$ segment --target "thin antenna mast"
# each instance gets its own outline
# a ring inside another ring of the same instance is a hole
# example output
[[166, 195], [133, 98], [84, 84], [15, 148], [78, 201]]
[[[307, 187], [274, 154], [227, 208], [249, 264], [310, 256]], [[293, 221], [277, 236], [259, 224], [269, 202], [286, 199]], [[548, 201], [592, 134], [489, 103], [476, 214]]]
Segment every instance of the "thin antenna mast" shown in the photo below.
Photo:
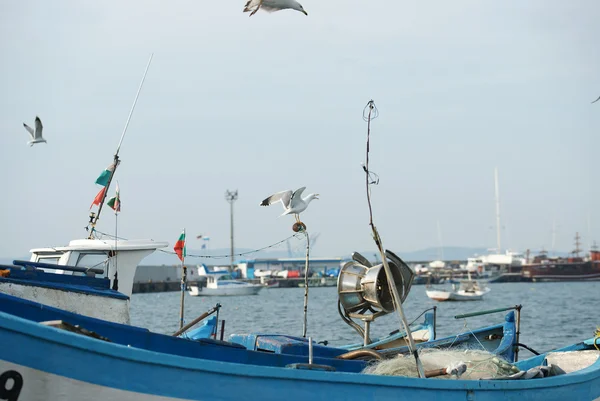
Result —
[[150, 57], [134, 100], [132, 107], [130, 111], [121, 137], [113, 159], [113, 168], [108, 179], [101, 201], [98, 206], [98, 211], [94, 216], [93, 212], [90, 216], [90, 222], [88, 226], [91, 225], [89, 239], [93, 238], [96, 225], [103, 207], [104, 202], [108, 193], [109, 188], [118, 166], [120, 162], [118, 155], [125, 135], [134, 110], [147, 74], [151, 62], [153, 57], [153, 52]]

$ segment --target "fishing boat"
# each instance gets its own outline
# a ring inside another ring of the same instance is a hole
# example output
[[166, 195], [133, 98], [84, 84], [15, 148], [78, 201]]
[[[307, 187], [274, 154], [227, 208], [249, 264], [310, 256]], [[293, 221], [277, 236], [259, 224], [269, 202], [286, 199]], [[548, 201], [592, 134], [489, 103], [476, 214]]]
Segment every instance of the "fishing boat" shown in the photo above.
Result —
[[156, 242], [152, 240], [130, 240], [108, 241], [96, 239], [77, 239], [69, 242], [67, 246], [32, 249], [30, 261], [14, 260], [12, 265], [0, 265], [0, 271], [4, 272], [0, 277], [0, 293], [16, 296], [38, 302], [44, 305], [58, 307], [68, 311], [115, 322], [129, 324], [130, 320], [129, 311], [130, 297], [132, 293], [134, 276], [138, 265], [142, 259], [156, 250], [167, 246], [167, 242]]
[[[364, 372], [373, 362], [356, 359], [345, 359], [346, 354], [319, 356], [314, 351], [319, 345], [304, 341], [304, 352], [299, 354], [250, 351], [239, 345], [208, 339], [192, 341], [114, 323], [101, 334], [58, 321], [42, 323], [0, 311], [0, 344], [15, 344], [0, 351], [0, 387], [12, 400], [59, 399], [67, 393], [71, 399], [104, 400], [108, 398], [135, 400], [215, 399], [226, 400], [278, 400], [283, 398], [291, 400], [320, 399], [349, 401], [369, 399], [394, 400], [401, 394], [403, 400], [439, 399], [450, 400], [480, 399], [493, 400], [590, 400], [600, 396], [600, 362], [594, 338], [512, 364], [505, 375], [493, 378], [440, 380], [428, 378], [385, 376]], [[273, 337], [272, 342], [291, 340]], [[86, 318], [91, 322], [99, 319]]]
[[[578, 360], [584, 355], [589, 364], [574, 372], [539, 380], [503, 380], [499, 377], [483, 380], [437, 380], [433, 378], [389, 377], [371, 373], [367, 370], [377, 361], [397, 358], [399, 354], [412, 358], [412, 353], [405, 343], [382, 348], [380, 344], [369, 349], [350, 349], [320, 345], [310, 338], [256, 333], [243, 337], [235, 334], [229, 342], [204, 337], [191, 339], [180, 336], [181, 330], [171, 336], [151, 332], [145, 329], [90, 317], [10, 295], [0, 294], [0, 344], [14, 344], [0, 349], [0, 388], [9, 389], [11, 399], [57, 399], [67, 393], [71, 398], [102, 399], [184, 399], [197, 400], [215, 398], [224, 400], [251, 399], [267, 400], [272, 399], [305, 399], [308, 394], [328, 399], [360, 400], [377, 394], [377, 399], [397, 399], [399, 391], [406, 400], [419, 400], [440, 397], [450, 400], [483, 397], [487, 399], [555, 399], [559, 396], [600, 394], [600, 365], [594, 359], [592, 342], [579, 343], [565, 351]], [[348, 264], [340, 273], [338, 291], [342, 318], [363, 318], [365, 329], [354, 327], [371, 346], [378, 342], [369, 340], [369, 323], [389, 311], [391, 295], [381, 265], [368, 267], [356, 262], [360, 255], [355, 255], [355, 261]], [[511, 310], [504, 324], [417, 344], [417, 350], [440, 350], [459, 346], [461, 358], [464, 353], [463, 345], [471, 346], [487, 339], [499, 351], [490, 353], [489, 358], [498, 357], [508, 362], [513, 358], [501, 351], [514, 351], [518, 343], [518, 321]], [[411, 274], [392, 264], [396, 289], [406, 297]], [[543, 365], [545, 358], [525, 360], [509, 367], [514, 374]], [[447, 367], [426, 370], [430, 376], [449, 373]]]
[[239, 280], [235, 280], [228, 271], [208, 271], [204, 265], [198, 265], [198, 275], [206, 278], [206, 286], [190, 285], [188, 293], [192, 296], [231, 296], [256, 295], [266, 286], [259, 284], [254, 284]]
[[[117, 216], [121, 209], [121, 204], [118, 187], [114, 197], [105, 203], [115, 211], [115, 233], [113, 239], [101, 239], [106, 235], [97, 231], [96, 226], [107, 197], [111, 182], [120, 163], [119, 152], [152, 58], [151, 55], [149, 60], [118, 145], [114, 154], [112, 164], [101, 172], [95, 183], [101, 187], [90, 208], [89, 222], [86, 228], [87, 238], [70, 241], [67, 246], [31, 249], [30, 261], [14, 260], [12, 264], [0, 266], [0, 293], [11, 295], [36, 302], [46, 306], [58, 308], [81, 315], [101, 318], [113, 322], [129, 324], [129, 306], [135, 272], [140, 261], [158, 249], [166, 247], [169, 243], [150, 240], [125, 240], [117, 238]], [[91, 211], [96, 204], [98, 211]]]
[[477, 280], [472, 280], [469, 271], [467, 280], [461, 280], [459, 285], [457, 288], [456, 284], [452, 284], [452, 290], [447, 290], [437, 289], [430, 287], [426, 289], [426, 293], [429, 298], [440, 302], [447, 301], [472, 301], [481, 300], [485, 294], [489, 293], [490, 289], [488, 286], [482, 287]]
[[576, 233], [575, 242], [576, 249], [571, 256], [567, 258], [557, 257], [550, 257], [545, 252], [535, 257], [531, 263], [523, 265], [522, 276], [527, 279], [534, 282], [578, 281], [595, 281], [600, 280], [600, 251], [591, 248], [587, 257], [579, 257], [580, 236]]

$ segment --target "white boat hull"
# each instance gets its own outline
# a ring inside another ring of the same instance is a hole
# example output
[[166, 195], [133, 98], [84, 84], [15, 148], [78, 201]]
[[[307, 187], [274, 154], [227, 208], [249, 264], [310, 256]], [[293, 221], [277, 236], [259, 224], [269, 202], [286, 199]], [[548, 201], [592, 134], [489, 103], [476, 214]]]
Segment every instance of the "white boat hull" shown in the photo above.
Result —
[[90, 294], [81, 293], [58, 289], [48, 288], [30, 285], [23, 285], [7, 282], [6, 283], [0, 282], [0, 293], [2, 293], [13, 296], [76, 313], [96, 318], [124, 324], [130, 324], [129, 307], [130, 299], [118, 299]]
[[154, 401], [185, 400], [180, 398], [174, 398], [118, 389], [77, 380], [12, 363], [0, 359], [0, 373], [4, 373], [12, 379], [14, 384], [10, 385], [9, 395], [14, 397], [5, 399], [26, 400], [112, 400], [135, 401]]
[[438, 301], [472, 301], [481, 300], [486, 293], [490, 291], [489, 289], [485, 289], [485, 290], [473, 292], [455, 291], [426, 290], [428, 298]]
[[249, 285], [247, 286], [228, 286], [216, 288], [212, 288], [193, 286], [189, 286], [189, 294], [193, 296], [234, 296], [253, 295], [257, 295], [261, 289], [266, 287], [262, 285]]

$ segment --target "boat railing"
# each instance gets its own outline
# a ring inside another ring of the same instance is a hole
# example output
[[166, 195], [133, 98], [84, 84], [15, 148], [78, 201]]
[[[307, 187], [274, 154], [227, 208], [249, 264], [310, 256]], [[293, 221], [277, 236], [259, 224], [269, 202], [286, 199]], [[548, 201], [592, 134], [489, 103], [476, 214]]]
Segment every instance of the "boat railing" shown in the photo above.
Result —
[[68, 271], [84, 273], [88, 276], [93, 277], [97, 274], [104, 274], [104, 270], [99, 268], [92, 268], [75, 266], [61, 265], [37, 262], [18, 260], [14, 260], [13, 265], [25, 268], [27, 270], [35, 270], [40, 268], [45, 269], [61, 270]]
[[522, 346], [519, 341], [520, 335], [520, 317], [522, 306], [521, 304], [513, 306], [488, 310], [457, 315], [456, 314], [455, 319], [458, 319], [471, 317], [484, 315], [494, 313], [502, 312], [510, 310], [516, 310], [516, 322], [515, 329], [516, 343], [514, 351], [516, 356], [514, 358], [515, 362], [518, 361], [519, 346]]

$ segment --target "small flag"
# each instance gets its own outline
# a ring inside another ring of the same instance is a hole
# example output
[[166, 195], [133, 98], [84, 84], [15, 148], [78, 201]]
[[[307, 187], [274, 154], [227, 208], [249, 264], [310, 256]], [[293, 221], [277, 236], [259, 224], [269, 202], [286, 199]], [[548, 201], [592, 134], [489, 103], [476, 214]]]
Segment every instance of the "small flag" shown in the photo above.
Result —
[[107, 186], [110, 177], [113, 172], [114, 172], [115, 166], [114, 162], [104, 170], [96, 180], [96, 184], [102, 185], [103, 186]]
[[182, 263], [186, 255], [185, 233], [185, 230], [184, 230], [179, 237], [174, 247], [174, 250], [178, 256]]
[[106, 191], [106, 187], [103, 187], [100, 191], [96, 196], [93, 202], [90, 207], [90, 209], [95, 205], [100, 205], [104, 197], [105, 191]]
[[116, 193], [114, 197], [113, 197], [107, 202], [108, 206], [112, 208], [116, 212], [120, 212], [121, 210], [121, 205], [119, 187], [117, 182], [116, 189]]

